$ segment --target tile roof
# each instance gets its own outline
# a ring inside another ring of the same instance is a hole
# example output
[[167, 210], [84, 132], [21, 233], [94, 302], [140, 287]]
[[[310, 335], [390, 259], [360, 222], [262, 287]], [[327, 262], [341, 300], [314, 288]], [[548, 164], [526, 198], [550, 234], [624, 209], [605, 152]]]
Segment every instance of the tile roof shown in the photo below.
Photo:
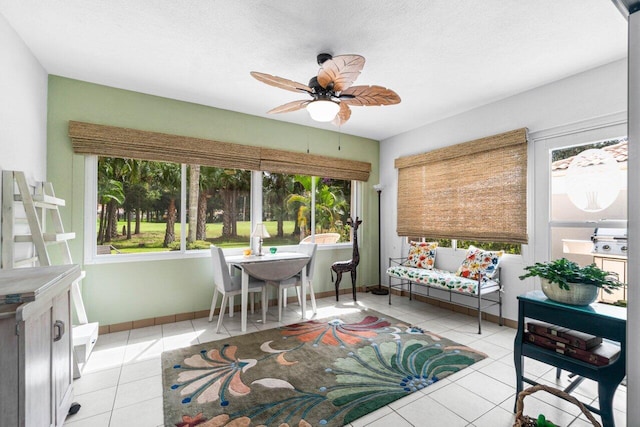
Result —
[[[628, 158], [628, 141], [624, 140], [616, 144], [602, 148], [605, 151], [610, 153], [615, 158], [617, 162], [626, 162]], [[569, 166], [576, 156], [571, 157], [553, 162], [551, 166], [552, 171], [561, 170], [566, 170]], [[597, 159], [595, 157], [591, 159], [587, 159], [587, 165], [591, 165], [596, 164]]]

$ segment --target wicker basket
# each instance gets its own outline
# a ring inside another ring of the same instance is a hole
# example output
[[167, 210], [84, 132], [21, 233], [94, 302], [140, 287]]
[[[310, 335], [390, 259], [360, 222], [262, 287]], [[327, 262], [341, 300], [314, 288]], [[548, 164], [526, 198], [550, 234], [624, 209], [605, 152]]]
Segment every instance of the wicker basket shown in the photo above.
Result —
[[578, 406], [582, 412], [592, 424], [595, 427], [601, 427], [601, 425], [586, 407], [574, 397], [563, 391], [555, 388], [540, 384], [530, 387], [522, 391], [518, 394], [516, 410], [516, 415], [515, 422], [513, 427], [537, 427], [537, 420], [528, 416], [523, 415], [524, 399], [525, 397], [538, 391], [542, 390], [566, 400]]

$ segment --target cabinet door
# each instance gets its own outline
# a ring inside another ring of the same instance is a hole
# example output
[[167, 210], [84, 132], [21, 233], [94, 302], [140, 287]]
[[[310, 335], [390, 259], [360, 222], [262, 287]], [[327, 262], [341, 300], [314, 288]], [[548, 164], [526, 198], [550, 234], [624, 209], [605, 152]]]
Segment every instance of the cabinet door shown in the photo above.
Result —
[[626, 285], [613, 291], [609, 294], [600, 289], [600, 301], [610, 303], [614, 303], [620, 300], [626, 300], [627, 265], [627, 261], [623, 259], [614, 259], [610, 258], [594, 257], [594, 261], [599, 268], [606, 271], [616, 273], [620, 281]]
[[23, 398], [24, 393], [20, 390], [18, 385], [21, 376], [19, 370], [19, 337], [16, 333], [16, 321], [14, 317], [0, 318], [0, 423], [0, 427], [12, 427], [19, 425], [20, 413], [19, 406]]
[[623, 283], [627, 282], [626, 278], [627, 262], [626, 260], [610, 259], [604, 258], [602, 261], [602, 269], [609, 272], [613, 272], [618, 274], [619, 280]]
[[24, 403], [22, 417], [25, 421], [25, 427], [55, 426], [55, 416], [53, 406], [51, 377], [52, 373], [51, 364], [52, 336], [52, 312], [50, 307], [43, 311], [27, 319], [24, 324], [24, 357], [19, 361], [25, 363], [20, 368], [19, 372], [24, 373]]
[[68, 412], [73, 397], [72, 394], [72, 361], [71, 354], [72, 348], [70, 308], [70, 292], [66, 291], [53, 300], [52, 320], [53, 322], [52, 343], [53, 397], [55, 403], [57, 426], [61, 426]]

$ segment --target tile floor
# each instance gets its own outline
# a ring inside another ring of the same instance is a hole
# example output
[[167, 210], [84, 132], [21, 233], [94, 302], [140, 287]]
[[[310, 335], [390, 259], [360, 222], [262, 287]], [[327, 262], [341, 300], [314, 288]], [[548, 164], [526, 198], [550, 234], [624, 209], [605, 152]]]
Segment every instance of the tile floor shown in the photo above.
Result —
[[[386, 297], [361, 292], [357, 306], [345, 294], [337, 305], [332, 297], [318, 300], [318, 317], [359, 309], [369, 308], [406, 321], [488, 354], [488, 358], [419, 392], [410, 395], [353, 422], [351, 427], [384, 426], [511, 427], [514, 422], [515, 377], [512, 352], [515, 330], [483, 321], [483, 334], [478, 336], [475, 318], [400, 297], [393, 297], [391, 307]], [[75, 400], [83, 406], [77, 414], [68, 418], [65, 427], [92, 427], [163, 426], [162, 389], [160, 355], [165, 351], [240, 334], [239, 314], [232, 318], [226, 317], [219, 335], [215, 333], [215, 322], [209, 323], [206, 318], [103, 335], [99, 339], [81, 377], [75, 384]], [[544, 414], [558, 425], [576, 427], [591, 426], [576, 406], [543, 392], [539, 392], [525, 398], [525, 413], [531, 415]], [[564, 386], [569, 382], [565, 373], [557, 384], [553, 367], [525, 358], [526, 375], [548, 385]], [[270, 307], [266, 324], [262, 324], [260, 312], [250, 316], [247, 333], [278, 326], [276, 308]], [[626, 427], [626, 388], [621, 386], [614, 399], [616, 426]], [[586, 379], [574, 392], [579, 399], [597, 406], [597, 384]], [[291, 304], [283, 315], [283, 324], [299, 321], [298, 304]]]

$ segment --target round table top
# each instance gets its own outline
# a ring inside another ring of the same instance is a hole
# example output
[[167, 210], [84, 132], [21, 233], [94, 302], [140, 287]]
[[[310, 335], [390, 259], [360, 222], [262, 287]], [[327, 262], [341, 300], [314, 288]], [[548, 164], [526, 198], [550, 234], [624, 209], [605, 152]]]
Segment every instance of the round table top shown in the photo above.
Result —
[[276, 260], [268, 262], [259, 262], [242, 264], [242, 268], [251, 276], [258, 279], [268, 281], [282, 281], [294, 276], [300, 272], [310, 261], [310, 257], [303, 258], [280, 260]]

